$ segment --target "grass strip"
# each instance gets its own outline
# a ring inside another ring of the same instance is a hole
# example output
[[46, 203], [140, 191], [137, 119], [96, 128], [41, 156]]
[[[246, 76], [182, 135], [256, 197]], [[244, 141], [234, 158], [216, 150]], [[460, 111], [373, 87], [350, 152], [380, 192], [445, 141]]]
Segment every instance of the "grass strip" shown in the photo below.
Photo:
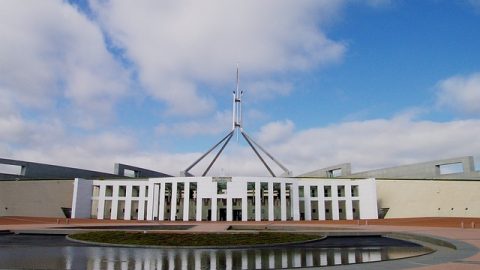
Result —
[[274, 232], [246, 233], [200, 233], [196, 234], [184, 233], [147, 233], [137, 232], [115, 231], [97, 231], [91, 232], [75, 234], [70, 235], [71, 238], [84, 241], [115, 244], [165, 246], [232, 246], [255, 245], [275, 244], [306, 241], [310, 240], [319, 239], [321, 236], [317, 234], [305, 234]]

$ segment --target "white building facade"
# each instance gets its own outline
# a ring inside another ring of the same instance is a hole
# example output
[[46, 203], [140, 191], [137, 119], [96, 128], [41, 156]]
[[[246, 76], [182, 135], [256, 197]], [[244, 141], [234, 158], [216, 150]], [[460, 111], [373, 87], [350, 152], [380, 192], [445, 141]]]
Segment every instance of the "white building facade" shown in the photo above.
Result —
[[357, 180], [341, 179], [262, 177], [167, 177], [136, 180], [95, 180], [75, 179], [72, 207], [72, 218], [87, 218], [121, 220], [197, 221], [242, 221], [331, 220], [378, 219], [376, 187], [375, 178]]

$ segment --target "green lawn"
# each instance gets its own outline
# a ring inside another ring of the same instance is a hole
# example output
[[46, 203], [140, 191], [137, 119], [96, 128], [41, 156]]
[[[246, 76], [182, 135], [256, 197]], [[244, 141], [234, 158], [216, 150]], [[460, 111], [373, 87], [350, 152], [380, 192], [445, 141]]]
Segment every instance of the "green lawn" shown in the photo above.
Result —
[[74, 234], [70, 235], [70, 238], [86, 241], [104, 243], [118, 244], [141, 245], [176, 246], [234, 246], [249, 245], [272, 244], [307, 241], [322, 238], [317, 234], [301, 234], [277, 232], [243, 233], [158, 233], [152, 232], [148, 233], [117, 231], [98, 231], [93, 232]]

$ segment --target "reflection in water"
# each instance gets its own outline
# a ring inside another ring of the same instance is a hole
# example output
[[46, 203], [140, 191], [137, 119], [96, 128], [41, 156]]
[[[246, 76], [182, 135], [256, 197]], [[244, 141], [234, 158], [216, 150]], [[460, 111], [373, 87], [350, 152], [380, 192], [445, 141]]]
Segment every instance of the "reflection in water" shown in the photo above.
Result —
[[419, 255], [429, 252], [423, 247], [393, 247], [369, 248], [296, 248], [242, 249], [161, 249], [125, 248], [80, 246], [43, 247], [22, 246], [7, 250], [0, 248], [0, 267], [5, 268], [19, 268], [78, 269], [223, 269], [274, 269], [300, 267], [314, 267], [379, 261]]

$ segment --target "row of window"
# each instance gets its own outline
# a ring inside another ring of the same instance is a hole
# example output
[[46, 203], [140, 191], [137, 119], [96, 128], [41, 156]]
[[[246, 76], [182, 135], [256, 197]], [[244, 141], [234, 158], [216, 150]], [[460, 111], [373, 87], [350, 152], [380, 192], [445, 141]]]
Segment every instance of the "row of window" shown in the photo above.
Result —
[[[227, 183], [223, 182], [217, 182], [217, 194], [226, 194], [227, 188]], [[350, 185], [351, 191], [351, 197], [359, 197], [359, 190], [358, 185]], [[324, 197], [332, 197], [332, 186], [323, 186]], [[340, 184], [337, 188], [337, 193], [338, 197], [345, 197], [345, 186]], [[105, 185], [105, 196], [109, 197], [113, 195], [113, 185]], [[318, 186], [309, 186], [310, 190], [310, 197], [318, 197]], [[143, 186], [132, 186], [132, 197], [139, 197], [140, 193], [140, 188]], [[127, 186], [119, 186], [118, 197], [126, 197]], [[100, 191], [100, 186], [94, 184], [93, 189], [93, 196], [98, 198]], [[305, 186], [299, 186], [299, 197], [305, 197]], [[144, 186], [145, 188], [145, 197], [147, 197], [149, 192], [148, 186]], [[275, 193], [279, 196], [280, 191], [278, 190], [278, 189], [274, 189], [274, 193]], [[274, 187], [280, 184], [278, 183], [274, 183]]]
[[[140, 195], [140, 188], [145, 187], [145, 197], [147, 197], [149, 191], [148, 186], [132, 186], [132, 197], [139, 197]], [[105, 188], [105, 197], [109, 197], [113, 196], [113, 185], [106, 185]], [[120, 197], [126, 197], [127, 186], [119, 186], [118, 195]], [[92, 195], [93, 193], [93, 197], [98, 197], [100, 193], [100, 186], [98, 185], [94, 185]]]
[[[325, 186], [323, 187], [324, 197], [332, 197], [332, 186]], [[345, 186], [343, 185], [338, 185], [337, 188], [337, 196], [340, 197], [345, 197]], [[358, 197], [359, 195], [359, 190], [358, 185], [353, 185], [349, 187], [351, 188], [351, 196], [354, 197]], [[310, 190], [310, 197], [318, 197], [318, 186], [309, 186]], [[304, 192], [305, 194], [305, 186], [299, 186], [299, 197], [305, 197]]]

